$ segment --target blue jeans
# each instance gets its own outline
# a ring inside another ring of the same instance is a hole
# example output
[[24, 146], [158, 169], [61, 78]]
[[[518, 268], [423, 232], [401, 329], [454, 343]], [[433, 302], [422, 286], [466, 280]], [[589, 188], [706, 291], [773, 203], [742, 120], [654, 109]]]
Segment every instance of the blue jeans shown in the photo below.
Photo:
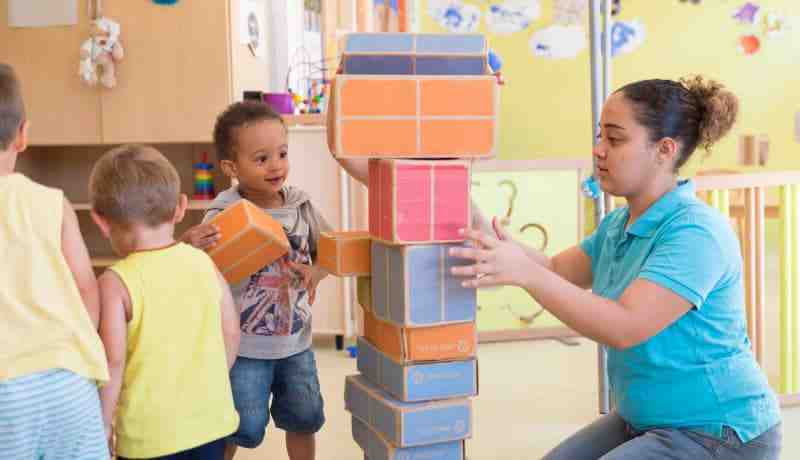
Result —
[[559, 445], [545, 456], [543, 460], [659, 460], [663, 459], [710, 460], [779, 460], [782, 441], [781, 425], [779, 424], [747, 443], [743, 443], [732, 429], [724, 426], [722, 439], [690, 430], [672, 429], [655, 429], [638, 433], [615, 412], [601, 418], [577, 432]]
[[277, 427], [290, 433], [315, 433], [321, 429], [325, 420], [315, 358], [312, 349], [286, 358], [274, 360], [266, 360], [238, 357], [230, 373], [233, 394], [235, 406], [240, 416], [240, 424], [238, 430], [228, 439], [233, 443], [246, 448], [254, 448], [262, 443], [271, 413]]

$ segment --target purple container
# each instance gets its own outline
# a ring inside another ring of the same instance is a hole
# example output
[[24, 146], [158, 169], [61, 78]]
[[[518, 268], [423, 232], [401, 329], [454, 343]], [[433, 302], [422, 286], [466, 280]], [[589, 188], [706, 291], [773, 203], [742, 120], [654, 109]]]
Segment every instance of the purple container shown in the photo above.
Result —
[[293, 114], [294, 111], [291, 93], [263, 93], [263, 101], [272, 107], [276, 111], [281, 114]]

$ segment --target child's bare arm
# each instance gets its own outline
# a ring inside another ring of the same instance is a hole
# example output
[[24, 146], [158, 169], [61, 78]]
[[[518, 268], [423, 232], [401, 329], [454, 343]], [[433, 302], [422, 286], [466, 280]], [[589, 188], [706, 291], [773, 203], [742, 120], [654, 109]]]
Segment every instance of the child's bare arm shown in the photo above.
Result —
[[120, 394], [126, 361], [127, 345], [127, 327], [130, 302], [128, 291], [124, 284], [113, 271], [107, 270], [99, 279], [102, 308], [100, 327], [100, 336], [105, 348], [111, 380], [100, 390], [103, 418], [108, 433], [112, 422]]
[[85, 307], [96, 329], [99, 323], [100, 313], [100, 304], [97, 280], [92, 269], [90, 257], [80, 230], [76, 214], [70, 202], [65, 198], [63, 204], [61, 240], [61, 250], [78, 288]]
[[238, 354], [240, 339], [240, 326], [239, 315], [228, 284], [228, 283], [217, 269], [217, 276], [222, 292], [220, 303], [222, 319], [222, 329], [225, 346], [228, 369], [232, 367]]
[[367, 187], [369, 180], [369, 169], [368, 160], [364, 159], [360, 159], [338, 158], [337, 156], [336, 160], [345, 171], [353, 178]]

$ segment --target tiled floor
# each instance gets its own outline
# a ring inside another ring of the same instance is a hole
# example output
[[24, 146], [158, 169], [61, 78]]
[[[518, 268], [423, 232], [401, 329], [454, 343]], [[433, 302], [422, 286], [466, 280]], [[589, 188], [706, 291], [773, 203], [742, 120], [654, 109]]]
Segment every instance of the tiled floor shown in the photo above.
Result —
[[[519, 342], [481, 345], [479, 351], [480, 373], [480, 394], [475, 400], [475, 435], [467, 444], [468, 460], [508, 459], [515, 460], [537, 459], [561, 440], [597, 416], [597, 347], [591, 342], [581, 339], [578, 346], [570, 347], [554, 341]], [[316, 348], [323, 394], [326, 400], [327, 423], [318, 437], [318, 460], [361, 460], [364, 456], [352, 440], [349, 413], [344, 411], [343, 396], [344, 377], [355, 372], [355, 361], [334, 349], [332, 340], [318, 340]], [[241, 449], [236, 460], [287, 459], [282, 433], [270, 427], [266, 441], [256, 450]], [[800, 459], [800, 439], [790, 433], [800, 433], [800, 408], [784, 410], [785, 447], [782, 459]]]

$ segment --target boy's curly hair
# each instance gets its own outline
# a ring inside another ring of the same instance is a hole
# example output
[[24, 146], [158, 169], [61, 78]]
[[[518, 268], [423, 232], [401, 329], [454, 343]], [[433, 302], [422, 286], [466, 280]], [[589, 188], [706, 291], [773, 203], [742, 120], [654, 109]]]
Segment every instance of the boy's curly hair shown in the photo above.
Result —
[[235, 160], [237, 147], [236, 142], [235, 131], [244, 126], [261, 121], [270, 120], [279, 121], [286, 128], [285, 122], [280, 115], [271, 108], [268, 104], [257, 101], [245, 101], [232, 104], [218, 116], [215, 124], [213, 136], [215, 146], [219, 160]]

